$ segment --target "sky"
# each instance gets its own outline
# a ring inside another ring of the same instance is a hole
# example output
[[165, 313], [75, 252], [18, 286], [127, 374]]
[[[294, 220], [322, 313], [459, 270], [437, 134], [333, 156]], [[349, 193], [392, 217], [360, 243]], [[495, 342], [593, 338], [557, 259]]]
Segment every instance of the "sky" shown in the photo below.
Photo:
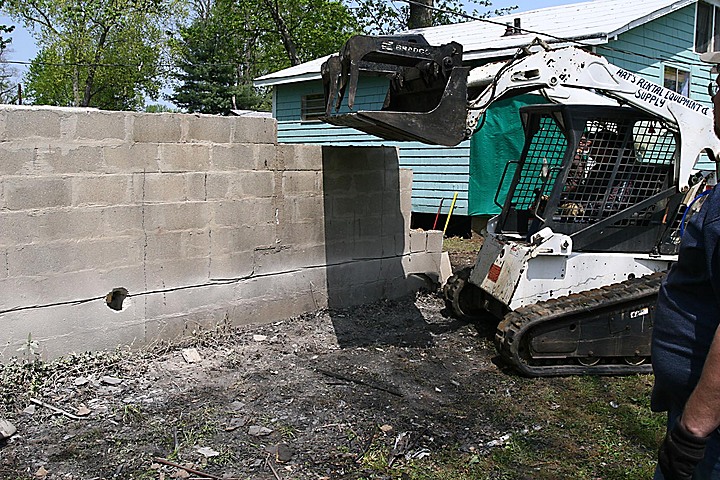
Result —
[[[12, 40], [10, 51], [7, 56], [7, 60], [18, 61], [30, 61], [35, 55], [37, 50], [33, 39], [29, 32], [20, 25], [16, 25], [16, 30], [11, 34]], [[580, 2], [585, 0], [493, 0], [491, 9], [501, 8], [515, 5], [519, 6], [518, 11], [529, 10], [546, 7]], [[15, 24], [12, 20], [5, 16], [0, 16], [0, 24]]]
[[[10, 61], [25, 62], [30, 62], [37, 52], [37, 50], [34, 39], [28, 31], [6, 16], [0, 15], [0, 24], [15, 25], [15, 29], [11, 36], [12, 42], [9, 48], [6, 52], [6, 59]], [[586, 0], [493, 0], [490, 9], [497, 9], [516, 5], [519, 8], [515, 11], [524, 11], [547, 7], [581, 2]], [[21, 78], [23, 74], [27, 69], [27, 65], [13, 65], [17, 73], [17, 77]]]

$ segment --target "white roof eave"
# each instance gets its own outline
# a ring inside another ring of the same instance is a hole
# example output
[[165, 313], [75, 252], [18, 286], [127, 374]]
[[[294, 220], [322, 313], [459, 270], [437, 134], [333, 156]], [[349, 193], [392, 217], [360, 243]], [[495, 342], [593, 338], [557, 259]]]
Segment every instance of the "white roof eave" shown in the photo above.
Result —
[[[471, 51], [463, 53], [463, 60], [468, 61], [492, 59], [502, 57], [512, 56], [521, 48], [528, 44], [519, 46], [502, 48], [503, 49], [487, 49], [480, 51]], [[607, 44], [609, 36], [606, 34], [602, 34], [593, 38], [584, 38], [581, 40], [567, 39], [567, 41], [555, 41], [554, 43], [552, 39], [542, 39], [551, 43], [552, 48], [560, 48], [570, 46], [578, 46], [578, 42], [582, 42], [583, 45], [592, 46]]]
[[322, 79], [320, 71], [315, 72], [310, 72], [289, 77], [261, 78], [256, 79], [252, 82], [255, 87], [269, 87], [281, 84], [287, 84]]

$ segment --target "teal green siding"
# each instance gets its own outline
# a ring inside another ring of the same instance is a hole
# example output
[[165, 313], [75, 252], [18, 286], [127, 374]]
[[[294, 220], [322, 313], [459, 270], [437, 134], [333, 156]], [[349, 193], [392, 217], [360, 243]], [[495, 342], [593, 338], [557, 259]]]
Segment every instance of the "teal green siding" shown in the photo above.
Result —
[[[278, 121], [279, 141], [285, 143], [306, 143], [344, 145], [393, 145], [400, 149], [400, 166], [413, 169], [413, 212], [436, 213], [441, 198], [445, 200], [442, 212], [447, 213], [454, 192], [459, 192], [455, 213], [463, 216], [478, 208], [468, 208], [469, 164], [470, 145], [467, 141], [454, 148], [441, 147], [405, 142], [395, 143], [382, 140], [352, 129], [332, 126], [316, 121], [300, 122], [300, 102], [303, 95], [323, 93], [320, 80], [279, 85], [275, 89], [275, 115]], [[609, 62], [659, 84], [663, 83], [663, 66], [667, 65], [691, 71], [691, 98], [709, 104], [707, 85], [712, 79], [708, 66], [700, 62], [698, 54], [693, 52], [695, 6], [691, 5], [682, 9], [637, 27], [620, 35], [606, 46], [597, 47], [597, 53], [606, 57]], [[359, 83], [355, 109], [378, 110], [382, 105], [387, 87], [387, 79], [366, 76]], [[487, 194], [494, 195], [495, 189]]]
[[[707, 90], [707, 84], [715, 80], [710, 71], [710, 65], [700, 62], [698, 54], [694, 52], [695, 3], [622, 34], [606, 48], [598, 47], [596, 51], [611, 63], [626, 70], [640, 74], [649, 81], [663, 85], [663, 70], [666, 65], [690, 72], [690, 98], [710, 106], [711, 102]], [[715, 168], [706, 160], [697, 165], [702, 168]]]
[[691, 5], [682, 9], [635, 28], [619, 36], [617, 40], [610, 43], [609, 48], [597, 47], [597, 53], [606, 57], [610, 63], [635, 73], [639, 73], [648, 80], [663, 85], [663, 67], [666, 65], [690, 71], [691, 79], [690, 97], [701, 102], [710, 105], [710, 99], [707, 93], [707, 84], [711, 81], [710, 66], [699, 61], [699, 54], [693, 52], [694, 39], [695, 5]]

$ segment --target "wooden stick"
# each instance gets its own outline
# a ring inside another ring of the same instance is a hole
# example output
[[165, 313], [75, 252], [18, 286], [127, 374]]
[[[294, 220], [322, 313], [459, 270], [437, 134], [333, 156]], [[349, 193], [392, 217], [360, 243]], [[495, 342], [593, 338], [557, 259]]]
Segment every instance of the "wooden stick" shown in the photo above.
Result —
[[320, 368], [316, 368], [317, 372], [330, 377], [333, 378], [362, 385], [382, 391], [386, 392], [399, 397], [405, 396], [398, 390], [394, 388], [390, 387], [385, 387], [369, 383], [357, 378], [350, 377], [326, 370]]
[[277, 472], [273, 466], [270, 461], [270, 454], [268, 454], [266, 458], [266, 463], [270, 468], [276, 479], [277, 480], [282, 480], [282, 479]]
[[159, 457], [155, 457], [153, 460], [154, 462], [166, 465], [184, 470], [191, 474], [200, 476], [204, 478], [208, 478], [214, 480], [240, 480], [238, 479], [224, 479], [220, 477], [201, 471], [197, 470], [187, 467], [181, 465], [170, 461], [164, 458]]
[[65, 410], [59, 408], [37, 399], [31, 398], [30, 402], [35, 404], [49, 409], [56, 413], [61, 414], [71, 419], [76, 420], [84, 420], [84, 418], [70, 413]]

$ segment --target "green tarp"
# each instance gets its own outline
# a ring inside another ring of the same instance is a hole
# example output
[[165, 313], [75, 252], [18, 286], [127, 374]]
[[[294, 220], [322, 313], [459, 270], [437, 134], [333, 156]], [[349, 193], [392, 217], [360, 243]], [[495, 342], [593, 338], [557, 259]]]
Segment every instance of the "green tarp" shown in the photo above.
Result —
[[[518, 110], [525, 105], [548, 103], [546, 99], [539, 95], [521, 95], [493, 103], [485, 114], [485, 119], [481, 129], [476, 132], [471, 139], [469, 173], [468, 211], [470, 216], [489, 215], [499, 214], [500, 208], [493, 202], [506, 162], [520, 159], [524, 142], [524, 134]], [[499, 197], [500, 202], [504, 197], [508, 187], [504, 187]], [[506, 184], [511, 179], [509, 174], [506, 179]]]

